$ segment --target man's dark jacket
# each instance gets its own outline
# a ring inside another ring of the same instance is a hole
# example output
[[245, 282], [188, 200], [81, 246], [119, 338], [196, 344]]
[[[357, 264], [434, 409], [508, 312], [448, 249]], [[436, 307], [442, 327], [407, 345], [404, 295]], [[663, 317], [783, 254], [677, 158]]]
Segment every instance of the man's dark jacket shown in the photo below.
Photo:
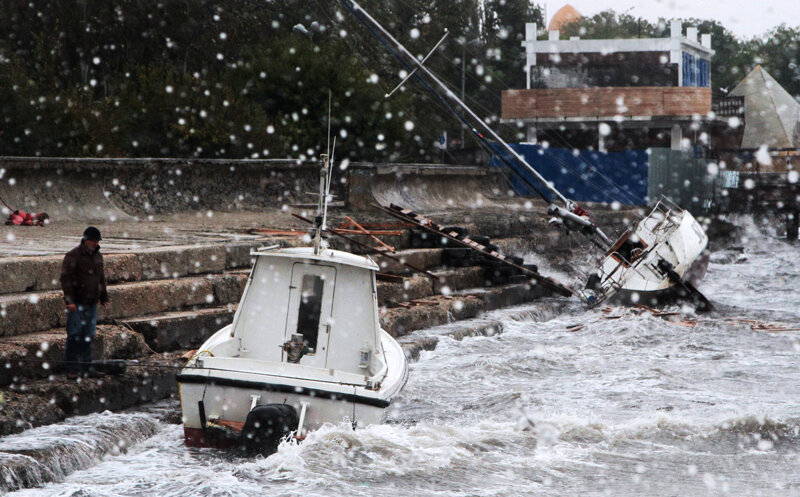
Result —
[[108, 297], [104, 272], [103, 260], [99, 246], [92, 254], [82, 241], [79, 246], [69, 251], [64, 258], [60, 280], [66, 304], [73, 304], [93, 305], [99, 302], [103, 303], [108, 302]]

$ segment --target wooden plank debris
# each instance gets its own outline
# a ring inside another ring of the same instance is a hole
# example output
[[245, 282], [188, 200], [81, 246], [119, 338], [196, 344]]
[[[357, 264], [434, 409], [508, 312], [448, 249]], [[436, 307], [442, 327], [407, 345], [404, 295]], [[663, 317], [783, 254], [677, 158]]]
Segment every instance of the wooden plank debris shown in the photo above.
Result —
[[[356, 245], [369, 250], [373, 253], [378, 253], [391, 260], [393, 260], [419, 273], [424, 275], [433, 280], [438, 282], [441, 278], [426, 270], [405, 262], [399, 258], [388, 254], [383, 251], [354, 239], [351, 237], [339, 232], [336, 228], [327, 231], [338, 236]], [[297, 214], [292, 213], [292, 216], [310, 224], [314, 224], [314, 221]]]
[[[663, 318], [671, 324], [692, 328], [701, 323], [708, 323], [713, 321], [706, 319], [701, 320], [689, 319], [673, 319], [682, 314], [677, 311], [662, 311], [642, 305], [637, 305], [631, 308], [614, 308], [607, 306], [601, 309], [604, 319], [613, 320], [633, 315], [640, 315], [646, 312], [654, 316]], [[773, 333], [792, 332], [800, 332], [800, 327], [795, 324], [762, 321], [758, 320], [742, 318], [729, 318], [724, 320], [724, 323], [733, 326], [748, 326], [752, 331]]]
[[[374, 239], [382, 247], [395, 254], [395, 248], [385, 243], [381, 240], [376, 237], [375, 234], [368, 231], [354, 220], [348, 216], [344, 217], [355, 226], [358, 230]], [[403, 232], [395, 232], [399, 235]]]
[[493, 250], [489, 250], [483, 245], [478, 243], [466, 236], [461, 236], [454, 231], [447, 233], [443, 231], [441, 226], [434, 223], [429, 219], [408, 209], [392, 204], [388, 207], [378, 204], [372, 204], [377, 208], [398, 219], [413, 224], [417, 227], [454, 242], [463, 247], [472, 249], [488, 257], [515, 268], [541, 285], [562, 296], [570, 296], [576, 293], [572, 289], [538, 273], [530, 269], [516, 264], [507, 259], [504, 255]]

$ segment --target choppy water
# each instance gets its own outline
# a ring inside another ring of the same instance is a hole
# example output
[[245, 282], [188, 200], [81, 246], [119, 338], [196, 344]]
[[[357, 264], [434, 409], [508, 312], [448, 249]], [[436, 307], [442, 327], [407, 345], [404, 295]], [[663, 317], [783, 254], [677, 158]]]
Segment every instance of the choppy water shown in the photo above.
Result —
[[[686, 315], [701, 321], [691, 329], [646, 314], [610, 320], [600, 311], [583, 311], [579, 305], [546, 323], [505, 319], [503, 334], [459, 340], [446, 339], [412, 365], [410, 379], [400, 401], [389, 411], [389, 424], [357, 430], [333, 426], [312, 433], [302, 445], [286, 444], [271, 458], [246, 459], [219, 451], [184, 448], [181, 427], [153, 421], [155, 434], [128, 447], [125, 453], [104, 456], [57, 483], [21, 492], [17, 495], [104, 496], [336, 496], [633, 495], [649, 496], [718, 495], [800, 495], [800, 333], [753, 332], [747, 325], [727, 322], [732, 317], [768, 320], [800, 325], [800, 249], [773, 239], [762, 241], [753, 236], [744, 249], [715, 253], [702, 289], [721, 309], [710, 317]], [[584, 323], [585, 329], [571, 334], [565, 328]], [[106, 414], [123, 420], [143, 414]]]

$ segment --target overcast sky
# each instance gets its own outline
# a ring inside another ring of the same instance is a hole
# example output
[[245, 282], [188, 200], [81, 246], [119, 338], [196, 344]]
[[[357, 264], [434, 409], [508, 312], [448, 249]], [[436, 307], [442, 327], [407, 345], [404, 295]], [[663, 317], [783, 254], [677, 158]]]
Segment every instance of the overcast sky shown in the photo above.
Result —
[[746, 38], [762, 34], [768, 30], [782, 23], [795, 27], [800, 26], [800, 0], [618, 0], [540, 0], [547, 5], [548, 22], [558, 9], [568, 3], [574, 7], [583, 15], [589, 16], [608, 9], [623, 12], [633, 7], [628, 13], [635, 17], [641, 17], [655, 22], [659, 17], [670, 18], [678, 17], [687, 18], [714, 19], [721, 23], [739, 37]]

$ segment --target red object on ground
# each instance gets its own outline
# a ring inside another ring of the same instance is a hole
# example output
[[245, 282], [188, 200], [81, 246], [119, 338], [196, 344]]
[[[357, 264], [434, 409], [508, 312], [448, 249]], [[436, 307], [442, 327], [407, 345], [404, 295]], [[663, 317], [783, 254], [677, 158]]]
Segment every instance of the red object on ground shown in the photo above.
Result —
[[49, 219], [49, 215], [45, 212], [41, 212], [33, 214], [18, 210], [16, 210], [10, 214], [5, 224], [8, 225], [35, 226], [44, 226]]

